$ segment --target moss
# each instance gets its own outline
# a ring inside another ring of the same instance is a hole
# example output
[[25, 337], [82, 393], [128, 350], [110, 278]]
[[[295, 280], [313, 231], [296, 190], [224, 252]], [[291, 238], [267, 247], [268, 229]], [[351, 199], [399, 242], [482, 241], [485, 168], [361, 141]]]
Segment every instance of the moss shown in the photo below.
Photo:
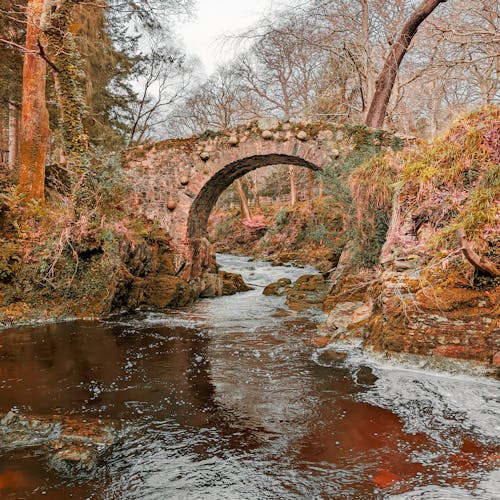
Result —
[[222, 136], [222, 131], [216, 131], [209, 129], [208, 129], [198, 136], [199, 139], [209, 139], [219, 137], [221, 134]]
[[[57, 68], [57, 80], [56, 91], [58, 98], [60, 114], [59, 125], [69, 168], [75, 177], [72, 181], [76, 183], [82, 172], [88, 172], [90, 164], [90, 157], [88, 147], [88, 138], [85, 132], [83, 122], [86, 109], [83, 88], [83, 81], [85, 76], [81, 69], [81, 57], [78, 50], [75, 36], [69, 28], [72, 18], [75, 2], [64, 0], [50, 14], [45, 33], [49, 55]], [[57, 52], [50, 50], [57, 47]]]
[[486, 288], [494, 286], [491, 279], [486, 279], [475, 272], [472, 266], [464, 263], [457, 235], [462, 230], [476, 252], [500, 265], [500, 108], [491, 106], [473, 112], [456, 121], [445, 134], [430, 144], [421, 146], [418, 151], [412, 153], [402, 165], [400, 181], [400, 201], [404, 211], [412, 213], [414, 221], [425, 221], [431, 234], [422, 244], [421, 253], [425, 252], [428, 261], [426, 275], [428, 280], [434, 285], [446, 282], [445, 286], [458, 285], [464, 287], [472, 286]]
[[402, 168], [403, 196], [408, 199], [421, 200], [435, 198], [443, 206], [445, 214], [433, 222], [438, 230], [432, 242], [435, 249], [453, 245], [455, 232], [459, 229], [463, 229], [467, 237], [480, 244], [486, 229], [496, 224], [499, 211], [500, 188], [499, 135], [500, 111], [498, 107], [489, 107], [480, 111], [476, 111], [455, 122], [448, 132], [428, 146], [421, 148]]

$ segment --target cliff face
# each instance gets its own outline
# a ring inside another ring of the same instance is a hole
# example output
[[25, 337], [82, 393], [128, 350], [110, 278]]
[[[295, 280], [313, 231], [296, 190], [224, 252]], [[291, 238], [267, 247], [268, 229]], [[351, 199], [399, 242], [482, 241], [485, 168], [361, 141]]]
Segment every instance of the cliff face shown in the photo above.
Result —
[[493, 107], [471, 114], [453, 125], [447, 134], [430, 145], [421, 145], [416, 151], [404, 153], [397, 158], [391, 221], [378, 266], [360, 271], [354, 268], [351, 257], [353, 250], [346, 252], [333, 278], [333, 286], [325, 307], [330, 311], [327, 329], [336, 338], [360, 336], [365, 346], [376, 350], [473, 361], [500, 375], [500, 240], [500, 111]]

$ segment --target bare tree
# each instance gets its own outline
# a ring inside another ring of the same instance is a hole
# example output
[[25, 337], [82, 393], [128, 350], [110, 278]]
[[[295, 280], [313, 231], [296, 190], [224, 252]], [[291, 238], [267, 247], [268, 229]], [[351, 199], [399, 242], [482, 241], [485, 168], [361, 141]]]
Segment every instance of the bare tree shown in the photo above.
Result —
[[173, 134], [178, 135], [186, 135], [204, 132], [209, 129], [214, 130], [225, 129], [254, 118], [258, 113], [258, 106], [255, 100], [245, 92], [237, 73], [233, 66], [226, 68], [220, 68], [205, 82], [192, 89], [171, 114], [169, 118], [169, 125]]
[[137, 82], [141, 88], [137, 101], [130, 108], [130, 115], [128, 119], [130, 123], [129, 144], [139, 144], [145, 141], [151, 140], [155, 133], [162, 129], [166, 121], [171, 108], [184, 96], [192, 81], [193, 73], [193, 65], [179, 49], [175, 47], [171, 40], [161, 40], [156, 36], [152, 39], [150, 48], [147, 55], [141, 63], [138, 72], [142, 75]]

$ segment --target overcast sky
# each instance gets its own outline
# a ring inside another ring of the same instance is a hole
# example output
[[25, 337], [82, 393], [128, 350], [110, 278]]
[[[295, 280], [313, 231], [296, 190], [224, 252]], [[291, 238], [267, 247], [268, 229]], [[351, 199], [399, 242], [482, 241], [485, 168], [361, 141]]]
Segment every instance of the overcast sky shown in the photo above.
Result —
[[226, 35], [234, 35], [253, 25], [258, 19], [284, 4], [289, 4], [294, 0], [197, 0], [195, 15], [189, 22], [181, 23], [176, 30], [183, 40], [188, 53], [198, 57], [201, 61], [207, 74], [213, 72], [217, 65], [231, 59], [234, 55], [234, 44], [223, 44], [220, 38]]

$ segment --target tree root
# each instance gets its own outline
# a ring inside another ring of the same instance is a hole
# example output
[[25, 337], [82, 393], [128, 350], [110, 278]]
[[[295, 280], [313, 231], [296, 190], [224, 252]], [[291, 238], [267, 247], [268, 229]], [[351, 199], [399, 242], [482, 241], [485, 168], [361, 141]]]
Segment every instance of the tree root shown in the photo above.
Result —
[[456, 232], [462, 245], [461, 249], [463, 254], [467, 261], [473, 265], [480, 273], [485, 274], [494, 278], [500, 276], [500, 269], [489, 259], [487, 257], [478, 255], [472, 248], [471, 244], [467, 239], [464, 230], [461, 229]]

